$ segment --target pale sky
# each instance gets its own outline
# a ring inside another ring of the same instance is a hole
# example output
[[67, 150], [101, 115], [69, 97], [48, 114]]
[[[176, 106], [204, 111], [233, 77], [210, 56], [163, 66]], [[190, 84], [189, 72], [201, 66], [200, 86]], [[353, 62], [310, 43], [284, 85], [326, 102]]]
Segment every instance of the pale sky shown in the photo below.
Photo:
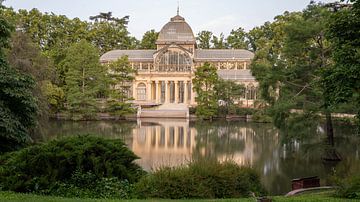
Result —
[[[242, 27], [248, 30], [261, 25], [267, 21], [272, 21], [275, 16], [281, 14], [286, 11], [301, 11], [309, 4], [310, 0], [215, 0], [179, 0], [180, 8], [180, 15], [183, 16], [192, 28], [195, 35], [200, 31], [204, 30], [208, 30], [218, 35], [222, 32], [226, 35], [234, 28]], [[100, 12], [113, 12], [113, 16], [117, 17], [130, 16], [130, 20], [128, 29], [132, 36], [140, 39], [145, 32], [151, 29], [158, 31], [176, 14], [177, 4], [178, 0], [6, 0], [4, 4], [15, 9], [27, 9], [38, 8], [40, 11], [64, 15], [70, 18], [78, 17], [83, 20], [88, 20], [89, 16], [97, 15]], [[335, 0], [324, 0], [321, 2], [332, 2]]]

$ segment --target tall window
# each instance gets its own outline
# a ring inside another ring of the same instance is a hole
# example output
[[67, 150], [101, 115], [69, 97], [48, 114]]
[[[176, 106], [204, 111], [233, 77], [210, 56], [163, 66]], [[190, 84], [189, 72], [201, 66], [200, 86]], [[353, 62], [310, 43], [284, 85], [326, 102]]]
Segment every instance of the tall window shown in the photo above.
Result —
[[256, 98], [256, 87], [255, 87], [251, 84], [247, 86], [247, 92], [246, 96], [248, 100], [255, 100]]
[[146, 85], [144, 83], [140, 83], [139, 85], [138, 83], [137, 90], [137, 99], [140, 100], [146, 100]]
[[174, 72], [184, 72], [191, 71], [191, 59], [187, 53], [179, 51], [174, 51], [168, 50], [168, 51], [161, 53], [158, 57], [156, 61], [158, 71], [162, 71], [167, 72], [167, 71]]

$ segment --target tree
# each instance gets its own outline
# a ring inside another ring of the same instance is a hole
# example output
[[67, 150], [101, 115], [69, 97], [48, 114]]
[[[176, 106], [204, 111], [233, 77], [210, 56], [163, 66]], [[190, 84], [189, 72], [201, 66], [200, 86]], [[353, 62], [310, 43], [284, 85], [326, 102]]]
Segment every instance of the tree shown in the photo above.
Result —
[[16, 69], [23, 74], [31, 76], [35, 81], [35, 85], [32, 91], [32, 95], [37, 98], [38, 111], [37, 118], [37, 122], [35, 130], [31, 132], [32, 137], [38, 136], [42, 135], [42, 128], [47, 125], [48, 117], [48, 110], [49, 108], [47, 100], [42, 87], [44, 84], [50, 80], [51, 71], [50, 68], [50, 63], [47, 57], [40, 53], [40, 49], [36, 45], [32, 43], [31, 39], [24, 33], [20, 31], [16, 31], [18, 32], [13, 33], [11, 40], [10, 48], [7, 52], [7, 56], [10, 66]]
[[159, 34], [157, 31], [156, 33], [154, 29], [153, 29], [149, 31], [148, 31], [144, 34], [140, 43], [140, 48], [143, 49], [156, 49], [156, 44], [155, 44]]
[[197, 44], [198, 48], [205, 49], [210, 49], [211, 47], [211, 40], [213, 36], [212, 32], [208, 31], [202, 31], [200, 32], [199, 32], [196, 38], [197, 42]]
[[[307, 9], [300, 13], [285, 13], [285, 15], [277, 17], [275, 22], [267, 26], [273, 31], [270, 35], [262, 34], [271, 36], [269, 42], [265, 43], [263, 47], [259, 47], [252, 65], [252, 70], [260, 85], [263, 96], [270, 104], [274, 122], [278, 127], [290, 130], [299, 126], [298, 122], [302, 120], [310, 127], [309, 123], [314, 127], [320, 117], [317, 115], [320, 113], [326, 116], [326, 132], [330, 146], [334, 146], [331, 113], [331, 108], [328, 103], [328, 97], [319, 82], [322, 76], [321, 72], [329, 68], [331, 63], [329, 42], [325, 38], [326, 23], [329, 17], [329, 11], [321, 5], [310, 4]], [[329, 158], [338, 158], [333, 149]], [[293, 109], [297, 109], [299, 113], [291, 113]], [[305, 131], [297, 130], [299, 135]]]
[[238, 49], [249, 49], [249, 45], [247, 39], [247, 34], [244, 30], [244, 29], [240, 27], [241, 28], [239, 28], [235, 30], [233, 29], [230, 33], [226, 40], [229, 47], [229, 48]]
[[331, 42], [331, 47], [333, 50], [332, 58], [334, 61], [333, 67], [325, 70], [322, 82], [325, 89], [325, 94], [329, 97], [330, 105], [337, 106], [342, 103], [347, 103], [353, 105], [357, 110], [357, 120], [360, 132], [360, 52], [360, 34], [359, 30], [360, 24], [360, 1], [355, 0], [351, 8], [342, 9], [334, 13], [333, 17], [329, 21], [329, 27], [327, 37]]
[[134, 79], [134, 74], [137, 72], [131, 67], [127, 56], [124, 56], [113, 62], [108, 65], [110, 84], [110, 95], [108, 100], [109, 110], [112, 113], [119, 116], [122, 116], [126, 114], [132, 113], [135, 111], [131, 107], [131, 103], [126, 102], [132, 98], [128, 95], [130, 91], [131, 83]]
[[230, 109], [234, 107], [234, 102], [244, 96], [245, 92], [245, 87], [244, 85], [235, 83], [234, 81], [228, 80], [219, 79], [217, 85], [215, 86], [215, 90], [217, 95], [217, 99], [219, 100], [223, 100], [225, 102], [225, 106], [228, 113], [229, 113]]
[[90, 30], [88, 34], [88, 40], [92, 42], [99, 50], [100, 54], [102, 54], [108, 51], [116, 49], [128, 49], [132, 47], [134, 42], [133, 38], [129, 37], [129, 33], [127, 29], [127, 25], [129, 20], [129, 15], [122, 18], [118, 18], [112, 17], [112, 13], [110, 12], [105, 15], [103, 14], [98, 15], [100, 16], [90, 17], [95, 21], [89, 24]]
[[12, 28], [5, 19], [0, 16], [0, 87], [0, 152], [4, 152], [14, 150], [27, 143], [31, 140], [29, 133], [30, 131], [35, 125], [37, 110], [36, 99], [31, 93], [35, 84], [33, 79], [28, 75], [23, 74], [8, 65], [3, 49], [8, 46], [8, 40], [11, 34]]
[[212, 38], [211, 42], [212, 42], [214, 46], [212, 47], [215, 49], [226, 49], [227, 47], [226, 41], [225, 41], [223, 33], [221, 33], [219, 37], [218, 37], [214, 35]]
[[202, 119], [212, 119], [216, 115], [218, 106], [218, 102], [215, 89], [214, 89], [217, 84], [218, 80], [217, 70], [215, 66], [207, 62], [202, 66], [197, 68], [195, 73], [195, 77], [193, 80], [193, 88], [197, 94], [196, 101], [197, 102], [196, 115]]
[[67, 51], [66, 56], [63, 63], [64, 68], [67, 69], [66, 78], [66, 96], [67, 100], [68, 108], [72, 115], [79, 114], [84, 118], [89, 118], [93, 117], [97, 109], [95, 97], [105, 88], [107, 88], [107, 84], [105, 78], [105, 67], [101, 66], [99, 62], [99, 54], [95, 47], [94, 47], [89, 43], [83, 40], [71, 46]]

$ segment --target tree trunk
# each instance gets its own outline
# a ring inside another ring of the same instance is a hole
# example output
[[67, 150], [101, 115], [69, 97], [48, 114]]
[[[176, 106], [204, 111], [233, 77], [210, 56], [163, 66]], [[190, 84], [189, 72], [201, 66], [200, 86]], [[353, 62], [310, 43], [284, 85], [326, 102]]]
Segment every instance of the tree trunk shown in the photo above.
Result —
[[329, 110], [327, 110], [325, 111], [326, 121], [326, 131], [328, 143], [329, 146], [325, 148], [325, 152], [323, 158], [323, 160], [329, 162], [333, 161], [333, 162], [337, 161], [341, 161], [341, 157], [334, 147], [334, 135], [332, 121], [331, 114]]
[[82, 92], [84, 95], [85, 87], [85, 68], [81, 69], [83, 70], [82, 72], [83, 76], [82, 74], [83, 77], [82, 82]]
[[334, 146], [334, 135], [332, 122], [331, 113], [328, 111], [327, 110], [325, 114], [326, 118], [326, 132], [328, 140], [329, 145]]

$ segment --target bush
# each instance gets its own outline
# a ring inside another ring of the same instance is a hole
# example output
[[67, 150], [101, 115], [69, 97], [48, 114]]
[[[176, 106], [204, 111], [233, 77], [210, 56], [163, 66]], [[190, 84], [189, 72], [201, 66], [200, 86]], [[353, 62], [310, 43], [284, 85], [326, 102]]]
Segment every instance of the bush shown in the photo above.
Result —
[[346, 178], [338, 183], [337, 192], [336, 190], [336, 195], [339, 197], [353, 199], [360, 199], [360, 175], [356, 175], [358, 176], [354, 176]]
[[61, 182], [57, 183], [48, 190], [44, 191], [43, 194], [50, 195], [60, 196], [65, 197], [90, 198], [111, 198], [130, 199], [132, 195], [133, 189], [134, 186], [127, 180], [120, 181], [117, 177], [109, 178], [99, 178], [94, 174], [90, 172], [84, 173], [80, 171], [76, 171], [69, 180], [65, 182]]
[[248, 197], [251, 191], [257, 194], [264, 194], [264, 189], [260, 182], [258, 174], [250, 168], [241, 167], [232, 162], [221, 163], [214, 161], [199, 161], [191, 163], [186, 167], [171, 168], [169, 167], [162, 168], [154, 173], [144, 177], [135, 185], [136, 192], [139, 198], [169, 198], [173, 199], [188, 198], [202, 198], [206, 199], [217, 198], [229, 198]]
[[116, 178], [119, 180], [127, 180], [131, 183], [136, 182], [145, 172], [136, 164], [133, 161], [138, 158], [133, 152], [129, 150], [123, 142], [119, 140], [109, 140], [97, 137], [87, 136], [77, 136], [54, 141], [29, 147], [16, 152], [8, 153], [0, 158], [0, 185], [1, 189], [19, 192], [41, 192], [50, 188], [59, 183], [69, 181], [74, 175], [75, 171], [82, 173], [92, 172], [98, 180], [104, 178]]

